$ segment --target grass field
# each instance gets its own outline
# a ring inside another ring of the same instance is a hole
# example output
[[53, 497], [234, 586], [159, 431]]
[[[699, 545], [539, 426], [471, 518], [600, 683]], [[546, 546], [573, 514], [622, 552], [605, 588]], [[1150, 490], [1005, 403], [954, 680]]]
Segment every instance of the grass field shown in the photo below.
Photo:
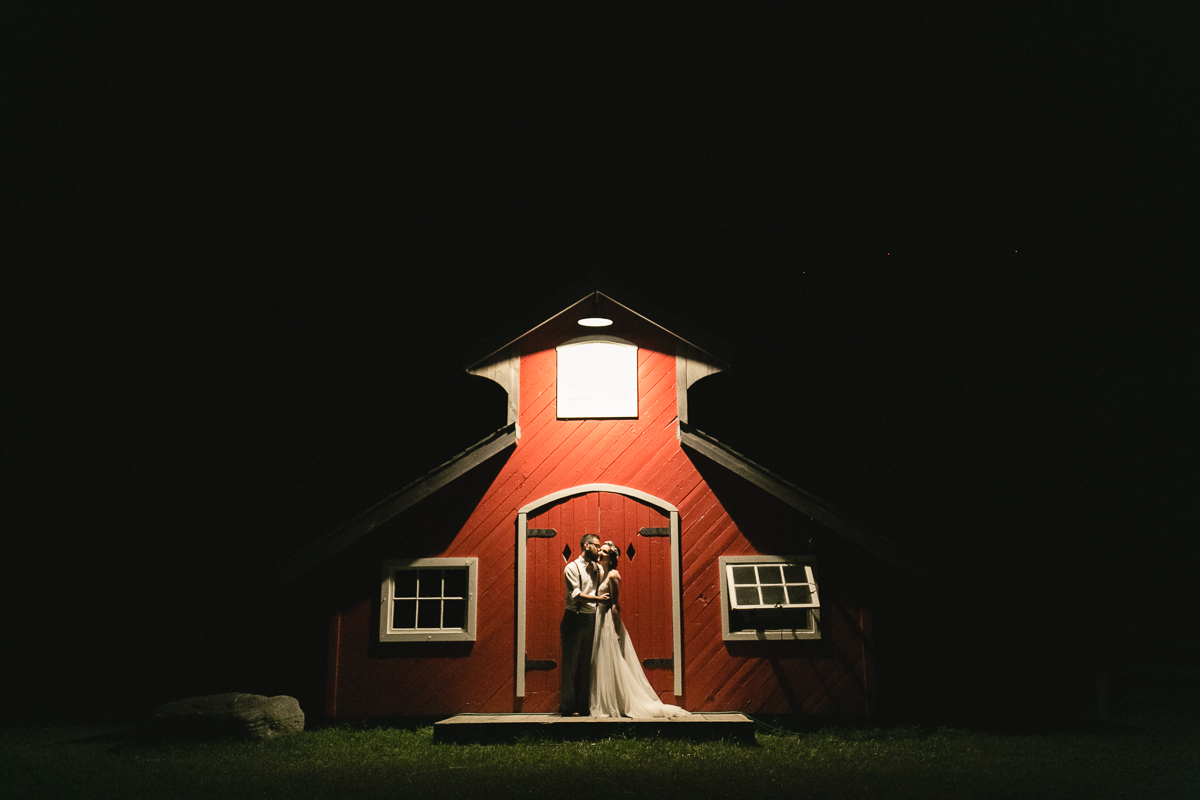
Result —
[[1200, 798], [1200, 719], [1160, 714], [1137, 719], [1101, 732], [1010, 735], [944, 728], [832, 728], [806, 734], [763, 728], [755, 746], [663, 740], [610, 739], [580, 744], [530, 740], [506, 745], [435, 745], [430, 727], [414, 729], [330, 727], [267, 742], [149, 744], [121, 732], [100, 733], [77, 728], [19, 728], [0, 731], [0, 798], [190, 799], [229, 798], [329, 799], [402, 798], [662, 798], [913, 798]]

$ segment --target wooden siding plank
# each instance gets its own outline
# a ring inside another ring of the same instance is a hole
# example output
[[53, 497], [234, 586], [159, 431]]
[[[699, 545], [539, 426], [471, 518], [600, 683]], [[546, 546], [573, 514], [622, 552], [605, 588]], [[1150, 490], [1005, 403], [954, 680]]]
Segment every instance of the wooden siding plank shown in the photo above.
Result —
[[[699, 690], [702, 700], [695, 703], [698, 710], [716, 710], [730, 702], [729, 696], [740, 697], [741, 676], [747, 668], [746, 659], [738, 658], [718, 659], [714, 658], [709, 660], [704, 671], [690, 677]], [[734, 691], [730, 691], [731, 686]]]

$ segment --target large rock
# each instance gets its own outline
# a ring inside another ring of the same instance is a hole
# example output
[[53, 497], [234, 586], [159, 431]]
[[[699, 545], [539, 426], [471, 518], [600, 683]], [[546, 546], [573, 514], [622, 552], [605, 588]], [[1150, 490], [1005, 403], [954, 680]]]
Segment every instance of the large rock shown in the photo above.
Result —
[[302, 731], [304, 727], [304, 715], [296, 699], [289, 696], [270, 697], [241, 693], [222, 694], [188, 698], [168, 703], [156, 709], [153, 715], [151, 730], [161, 736], [191, 738], [236, 738], [269, 739], [289, 733]]

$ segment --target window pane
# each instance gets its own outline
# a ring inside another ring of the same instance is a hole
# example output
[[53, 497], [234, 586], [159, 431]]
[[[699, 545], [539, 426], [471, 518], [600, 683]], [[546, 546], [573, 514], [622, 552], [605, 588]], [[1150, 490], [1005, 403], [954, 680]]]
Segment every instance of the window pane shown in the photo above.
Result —
[[780, 605], [785, 602], [784, 591], [784, 587], [779, 585], [766, 585], [762, 587], [762, 599], [764, 604], [773, 605]]
[[468, 574], [466, 568], [460, 569], [448, 569], [443, 572], [444, 588], [444, 597], [452, 597], [465, 598], [467, 595]]
[[444, 604], [443, 627], [448, 628], [466, 628], [466, 600], [447, 600]]
[[738, 605], [749, 606], [759, 605], [759, 598], [757, 588], [753, 587], [735, 587], [735, 592]]
[[772, 565], [770, 566], [762, 566], [758, 567], [759, 579], [762, 584], [779, 584], [783, 583], [782, 576], [782, 569], [778, 566]]
[[558, 348], [557, 414], [560, 418], [613, 417], [636, 417], [638, 412], [637, 361], [637, 347], [629, 343], [594, 341], [563, 345]]
[[732, 570], [734, 583], [738, 585], [753, 585], [757, 583], [755, 574], [755, 570], [753, 566], [734, 566]]
[[416, 617], [416, 600], [396, 600], [393, 605], [393, 612], [392, 627], [395, 629], [410, 629], [415, 627]]
[[419, 597], [442, 597], [442, 570], [420, 570]]
[[394, 584], [393, 597], [399, 598], [416, 596], [417, 575], [417, 570], [407, 570], [399, 569], [394, 572]]
[[808, 579], [805, 566], [801, 565], [784, 565], [784, 578], [786, 583], [806, 583]]
[[417, 603], [417, 628], [441, 628], [441, 608], [442, 602], [439, 600], [419, 600]]
[[812, 603], [810, 587], [806, 584], [801, 585], [787, 586], [788, 602], [794, 604], [807, 604]]

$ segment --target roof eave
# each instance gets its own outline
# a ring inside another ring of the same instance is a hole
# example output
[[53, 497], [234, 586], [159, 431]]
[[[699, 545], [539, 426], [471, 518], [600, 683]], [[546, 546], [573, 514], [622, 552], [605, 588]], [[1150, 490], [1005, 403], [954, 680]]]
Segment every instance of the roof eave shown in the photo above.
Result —
[[516, 444], [519, 434], [516, 423], [510, 423], [370, 508], [330, 534], [302, 550], [286, 562], [278, 571], [280, 582], [286, 584], [299, 578], [313, 567], [346, 548], [378, 527], [491, 458]]
[[465, 368], [468, 372], [477, 367], [554, 320], [597, 295], [663, 331], [674, 338], [705, 354], [724, 369], [728, 369], [730, 365], [730, 357], [726, 348], [691, 334], [682, 334], [651, 319], [616, 299], [609, 293], [600, 288], [593, 288], [580, 295], [572, 294], [576, 299], [567, 303], [541, 321], [518, 334], [504, 337], [503, 343], [498, 346], [494, 343], [477, 350], [465, 363]]
[[841, 517], [827, 504], [738, 453], [709, 435], [684, 422], [679, 422], [679, 437], [681, 445], [702, 455], [755, 485], [804, 514], [817, 523], [838, 534], [883, 560], [915, 576], [919, 576], [923, 571], [919, 565], [902, 554], [897, 546], [880, 536], [866, 532]]

